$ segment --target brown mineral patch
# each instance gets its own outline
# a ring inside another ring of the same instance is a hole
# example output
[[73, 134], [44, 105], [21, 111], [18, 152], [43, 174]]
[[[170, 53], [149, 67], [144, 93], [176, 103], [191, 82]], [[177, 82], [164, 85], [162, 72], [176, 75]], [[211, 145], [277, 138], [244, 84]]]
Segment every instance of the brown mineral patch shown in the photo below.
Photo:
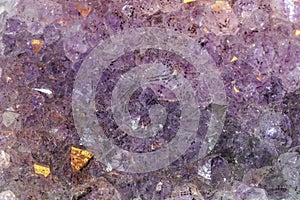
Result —
[[80, 12], [81, 16], [85, 18], [89, 15], [92, 10], [92, 7], [88, 5], [79, 3], [78, 2], [74, 2], [76, 3], [73, 3], [74, 7]]
[[37, 55], [43, 47], [43, 41], [38, 39], [34, 39], [31, 41], [32, 49], [33, 47], [33, 52]]

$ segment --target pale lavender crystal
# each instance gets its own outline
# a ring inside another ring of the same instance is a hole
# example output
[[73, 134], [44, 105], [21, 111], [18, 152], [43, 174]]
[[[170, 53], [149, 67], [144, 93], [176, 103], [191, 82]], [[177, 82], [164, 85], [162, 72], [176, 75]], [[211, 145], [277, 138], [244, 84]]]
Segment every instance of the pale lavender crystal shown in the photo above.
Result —
[[66, 56], [72, 61], [78, 61], [79, 57], [80, 59], [80, 54], [85, 53], [88, 49], [88, 45], [86, 41], [85, 42], [83, 33], [76, 33], [75, 30], [81, 27], [78, 25], [72, 28], [74, 30], [71, 32], [69, 32], [69, 35], [67, 35], [64, 41], [64, 49], [66, 53]]
[[274, 11], [274, 15], [283, 19], [286, 19], [292, 22], [297, 22], [297, 24], [300, 20], [300, 15], [299, 11], [300, 7], [300, 3], [299, 1], [289, 0], [272, 0], [271, 2], [271, 6]]
[[260, 0], [238, 0], [234, 2], [233, 8], [236, 14], [242, 18], [242, 19], [249, 18], [253, 13], [254, 12], [259, 8]]
[[235, 182], [231, 190], [232, 191], [224, 191], [218, 192], [214, 195], [213, 199], [216, 200], [232, 200], [236, 199], [253, 200], [269, 200], [269, 198], [268, 198], [265, 190], [258, 188], [254, 187], [250, 187], [244, 184], [237, 182]]
[[6, 21], [5, 29], [5, 33], [11, 34], [15, 34], [20, 33], [20, 32], [25, 30], [27, 27], [25, 23], [21, 20], [16, 18], [11, 18]]
[[257, 89], [259, 93], [260, 102], [269, 104], [281, 102], [283, 99], [286, 93], [286, 92], [283, 87], [281, 79], [280, 79], [276, 77], [270, 77], [265, 83], [257, 88]]
[[290, 152], [282, 154], [278, 159], [277, 163], [280, 170], [281, 168], [282, 172], [284, 178], [287, 182], [291, 186], [295, 188], [299, 188], [300, 184], [300, 172], [299, 174], [300, 168], [300, 164], [299, 159], [300, 161], [300, 156], [299, 152], [295, 151], [297, 152]]
[[55, 42], [61, 38], [61, 31], [54, 25], [49, 25], [44, 28], [44, 34], [43, 32], [44, 38], [46, 43], [51, 44]]
[[261, 138], [262, 141], [269, 143], [269, 146], [273, 146], [282, 151], [282, 150], [290, 147], [292, 143], [291, 132], [292, 132], [290, 119], [286, 116], [282, 114], [277, 112], [267, 111], [259, 118], [259, 126], [257, 132], [257, 136]]

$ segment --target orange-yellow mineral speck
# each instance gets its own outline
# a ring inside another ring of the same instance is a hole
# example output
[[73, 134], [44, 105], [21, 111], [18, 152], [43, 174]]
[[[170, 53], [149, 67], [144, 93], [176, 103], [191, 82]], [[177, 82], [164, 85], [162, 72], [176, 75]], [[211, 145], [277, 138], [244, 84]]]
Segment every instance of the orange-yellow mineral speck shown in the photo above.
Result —
[[205, 27], [204, 26], [203, 31], [206, 33], [210, 33], [210, 31]]
[[31, 42], [32, 48], [34, 53], [37, 54], [38, 54], [43, 47], [43, 41], [38, 39], [33, 39]]
[[234, 92], [239, 93], [240, 91], [235, 85], [233, 86]]
[[67, 23], [67, 19], [59, 19], [58, 22], [58, 24], [62, 25], [60, 26], [65, 26]]
[[76, 2], [72, 4], [74, 5], [74, 7], [78, 10], [82, 17], [85, 18], [89, 15], [92, 10], [92, 7], [88, 5]]
[[257, 80], [261, 81], [262, 80], [262, 76], [261, 73], [259, 73], [256, 78]]
[[47, 177], [50, 173], [50, 169], [49, 167], [36, 164], [34, 164], [34, 171], [36, 174], [43, 175], [45, 177]]
[[231, 60], [230, 62], [234, 62], [238, 60], [238, 59], [235, 55]]
[[296, 30], [295, 33], [296, 36], [300, 36], [300, 30]]
[[197, 0], [184, 0], [184, 4], [185, 3], [195, 2]]
[[71, 149], [71, 166], [73, 171], [78, 171], [84, 167], [93, 156], [94, 155], [90, 152], [86, 150], [81, 149], [73, 147]]

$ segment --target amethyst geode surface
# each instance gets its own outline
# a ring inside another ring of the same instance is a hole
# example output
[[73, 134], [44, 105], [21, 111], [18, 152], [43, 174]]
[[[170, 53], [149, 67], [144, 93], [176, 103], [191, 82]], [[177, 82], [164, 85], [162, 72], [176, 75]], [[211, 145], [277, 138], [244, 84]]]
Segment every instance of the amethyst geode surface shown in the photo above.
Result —
[[135, 0], [0, 0], [0, 184], [0, 200], [58, 199], [87, 200], [101, 199], [148, 200], [180, 199], [221, 200], [300, 200], [300, 0], [294, 0], [151, 0], [147, 1]]

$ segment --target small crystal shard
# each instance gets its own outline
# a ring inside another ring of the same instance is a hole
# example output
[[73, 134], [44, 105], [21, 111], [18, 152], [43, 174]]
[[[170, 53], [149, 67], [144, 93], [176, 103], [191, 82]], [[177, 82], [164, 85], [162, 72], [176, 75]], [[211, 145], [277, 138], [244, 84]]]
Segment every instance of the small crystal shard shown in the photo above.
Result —
[[36, 174], [43, 175], [45, 177], [47, 177], [50, 173], [50, 168], [47, 166], [43, 166], [38, 164], [34, 164], [34, 171]]
[[197, 0], [184, 0], [184, 4], [185, 3], [195, 2]]
[[52, 91], [48, 89], [40, 88], [32, 88], [32, 89], [46, 94], [51, 95], [52, 93]]
[[84, 167], [93, 156], [94, 155], [90, 152], [86, 150], [81, 149], [73, 147], [71, 149], [71, 164], [73, 171], [78, 171]]
[[35, 54], [37, 55], [43, 47], [43, 41], [38, 39], [33, 39], [31, 42], [32, 47]]
[[163, 184], [164, 183], [160, 182], [156, 185], [156, 191], [158, 192], [162, 190], [162, 186]]
[[231, 60], [230, 62], [233, 62], [238, 60], [238, 59], [235, 55]]
[[239, 93], [240, 91], [234, 84], [233, 89], [235, 93]]

